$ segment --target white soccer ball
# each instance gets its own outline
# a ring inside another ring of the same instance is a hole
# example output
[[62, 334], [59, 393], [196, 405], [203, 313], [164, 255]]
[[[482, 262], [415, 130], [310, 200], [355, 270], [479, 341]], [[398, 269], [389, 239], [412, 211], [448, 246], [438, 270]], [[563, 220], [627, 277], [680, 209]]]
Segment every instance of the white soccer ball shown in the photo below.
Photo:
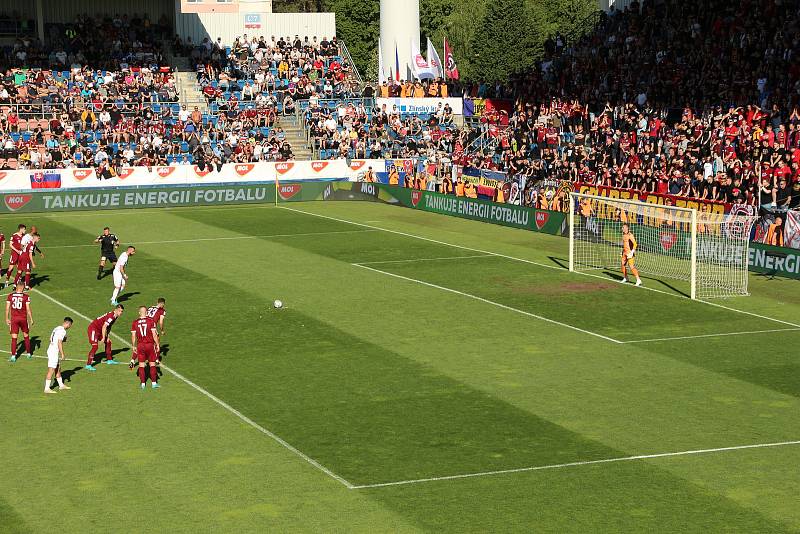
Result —
[[275, 300], [273, 304], [275, 309], [281, 309], [283, 306], [283, 304], [281, 300]]

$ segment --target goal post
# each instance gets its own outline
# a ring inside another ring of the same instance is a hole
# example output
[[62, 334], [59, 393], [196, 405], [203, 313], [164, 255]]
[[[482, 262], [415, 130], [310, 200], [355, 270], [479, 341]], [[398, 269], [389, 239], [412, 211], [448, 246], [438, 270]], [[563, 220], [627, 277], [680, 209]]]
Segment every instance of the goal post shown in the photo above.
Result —
[[627, 223], [636, 241], [635, 266], [644, 275], [648, 277], [684, 280], [689, 282], [691, 299], [748, 295], [748, 272], [749, 238], [756, 217], [751, 215], [718, 213], [710, 211], [583, 194], [571, 192], [569, 218], [569, 271], [609, 270], [620, 271], [622, 256], [622, 226]]

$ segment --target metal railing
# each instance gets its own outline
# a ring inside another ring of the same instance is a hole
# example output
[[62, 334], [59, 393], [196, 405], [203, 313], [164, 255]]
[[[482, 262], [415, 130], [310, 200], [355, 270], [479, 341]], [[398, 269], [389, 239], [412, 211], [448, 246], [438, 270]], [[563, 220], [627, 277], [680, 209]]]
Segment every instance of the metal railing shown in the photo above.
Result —
[[345, 58], [350, 65], [352, 74], [355, 79], [358, 83], [360, 88], [363, 89], [364, 85], [364, 81], [349, 51], [349, 50], [344, 42], [340, 42], [340, 49], [341, 57]]

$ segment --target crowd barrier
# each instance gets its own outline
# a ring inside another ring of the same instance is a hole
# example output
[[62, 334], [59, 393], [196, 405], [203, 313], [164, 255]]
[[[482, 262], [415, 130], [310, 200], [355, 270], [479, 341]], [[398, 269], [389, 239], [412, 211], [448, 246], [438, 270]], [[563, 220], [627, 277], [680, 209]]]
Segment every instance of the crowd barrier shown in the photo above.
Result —
[[299, 181], [306, 180], [355, 180], [370, 167], [383, 170], [385, 166], [384, 160], [327, 160], [323, 161], [240, 163], [225, 164], [219, 169], [206, 167], [203, 171], [195, 165], [182, 165], [143, 167], [123, 167], [116, 176], [101, 179], [94, 168], [87, 168], [40, 170], [12, 170], [0, 171], [0, 192], [36, 190], [41, 189], [73, 189], [138, 186], [181, 185], [197, 185], [217, 183], [270, 182], [285, 180]]

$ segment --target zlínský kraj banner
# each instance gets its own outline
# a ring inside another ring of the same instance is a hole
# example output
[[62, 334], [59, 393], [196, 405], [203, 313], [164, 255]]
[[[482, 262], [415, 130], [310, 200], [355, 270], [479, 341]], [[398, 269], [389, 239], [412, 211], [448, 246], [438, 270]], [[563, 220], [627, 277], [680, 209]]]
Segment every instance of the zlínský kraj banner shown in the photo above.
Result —
[[533, 209], [524, 207], [444, 194], [434, 192], [409, 189], [403, 187], [380, 185], [380, 187], [390, 193], [395, 198], [396, 202], [407, 207], [429, 212], [443, 214], [517, 228], [525, 229], [557, 235], [562, 235], [566, 233], [567, 220], [564, 213]]

